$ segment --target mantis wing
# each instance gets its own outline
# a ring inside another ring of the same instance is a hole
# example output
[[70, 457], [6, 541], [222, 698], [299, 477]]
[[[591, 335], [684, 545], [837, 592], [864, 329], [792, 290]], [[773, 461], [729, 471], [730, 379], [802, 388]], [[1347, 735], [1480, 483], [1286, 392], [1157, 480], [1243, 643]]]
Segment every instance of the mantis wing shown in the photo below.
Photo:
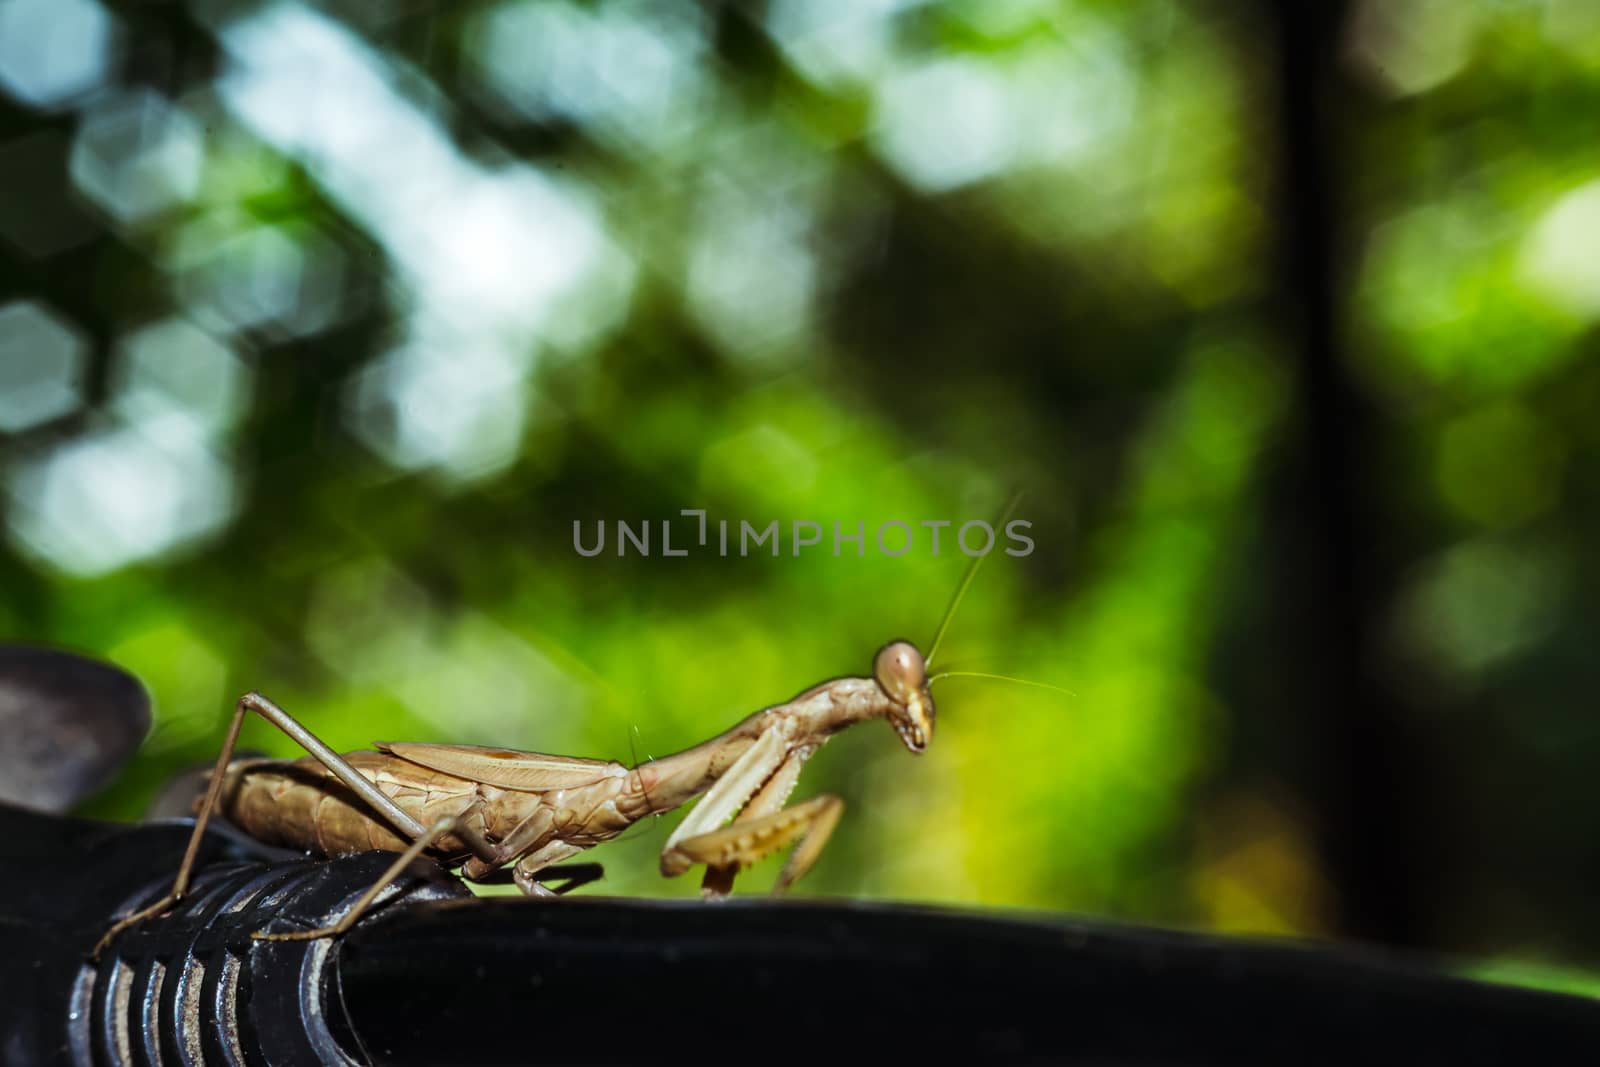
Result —
[[628, 770], [618, 762], [476, 746], [389, 742], [376, 742], [375, 748], [413, 763], [459, 777], [517, 791], [537, 792], [588, 785], [603, 778], [624, 776]]

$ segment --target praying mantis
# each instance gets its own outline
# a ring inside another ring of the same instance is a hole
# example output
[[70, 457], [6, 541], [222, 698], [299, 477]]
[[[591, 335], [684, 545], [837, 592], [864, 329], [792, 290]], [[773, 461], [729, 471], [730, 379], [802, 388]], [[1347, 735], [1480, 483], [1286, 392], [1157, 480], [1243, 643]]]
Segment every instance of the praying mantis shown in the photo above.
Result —
[[[208, 819], [219, 809], [242, 832], [264, 843], [332, 855], [383, 849], [400, 854], [386, 872], [332, 925], [311, 930], [254, 933], [258, 940], [296, 940], [338, 936], [356, 923], [380, 893], [420, 856], [429, 855], [473, 882], [491, 881], [511, 864], [514, 884], [527, 896], [558, 896], [547, 885], [554, 865], [617, 836], [638, 821], [700, 799], [665, 842], [659, 868], [667, 878], [704, 865], [703, 895], [727, 896], [739, 871], [789, 846], [794, 847], [772, 890], [781, 895], [812, 867], [841, 816], [844, 801], [828, 793], [785, 807], [805, 764], [832, 736], [861, 722], [886, 720], [912, 755], [926, 751], [935, 730], [932, 682], [951, 676], [1004, 678], [966, 670], [929, 675], [929, 665], [984, 555], [970, 564], [925, 656], [910, 641], [894, 640], [878, 649], [870, 676], [833, 678], [753, 714], [708, 741], [630, 768], [618, 762], [466, 745], [387, 743], [341, 756], [269, 699], [253, 691], [238, 700], [172, 888], [161, 899], [116, 921], [95, 945], [95, 959], [126, 929], [171, 908], [186, 895]], [[232, 759], [240, 728], [248, 713], [259, 714], [310, 753], [299, 760]]]

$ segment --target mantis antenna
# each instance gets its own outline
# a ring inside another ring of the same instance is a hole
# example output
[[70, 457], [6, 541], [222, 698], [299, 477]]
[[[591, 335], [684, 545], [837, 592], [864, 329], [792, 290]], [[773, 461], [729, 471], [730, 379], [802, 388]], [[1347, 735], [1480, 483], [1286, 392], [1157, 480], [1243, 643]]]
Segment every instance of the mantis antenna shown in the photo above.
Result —
[[1045, 689], [1075, 697], [1075, 693], [1064, 688], [1047, 683], [1028, 680], [1005, 675], [984, 672], [964, 671], [947, 671], [932, 675], [928, 680], [930, 685], [945, 678], [964, 677], [998, 680], [1020, 685]]
[[[931, 666], [955, 613], [988, 553], [973, 558], [962, 579], [946, 612], [941, 621], [927, 655], [924, 660], [925, 665]], [[1003, 529], [1020, 503], [1023, 494], [1019, 491], [1013, 495], [996, 524], [996, 529]]]

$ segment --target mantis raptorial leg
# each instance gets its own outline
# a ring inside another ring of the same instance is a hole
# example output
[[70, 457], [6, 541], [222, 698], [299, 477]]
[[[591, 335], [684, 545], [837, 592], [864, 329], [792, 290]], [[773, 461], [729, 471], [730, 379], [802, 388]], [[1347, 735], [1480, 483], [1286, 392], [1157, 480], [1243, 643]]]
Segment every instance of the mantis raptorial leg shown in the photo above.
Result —
[[707, 881], [711, 894], [718, 895], [724, 878], [730, 883], [733, 876], [741, 868], [749, 866], [793, 842], [798, 844], [773, 887], [773, 895], [780, 894], [807, 871], [820, 853], [843, 811], [843, 802], [838, 796], [823, 794], [782, 810], [687, 839], [676, 846], [676, 853], [691, 863], [703, 863], [708, 866]]
[[787, 740], [778, 728], [768, 728], [731, 766], [670, 835], [661, 858], [662, 874], [669, 876], [681, 873], [696, 862], [678, 849], [681, 843], [716, 829], [729, 820], [777, 769], [784, 759]]
[[[814, 746], [794, 750], [745, 805], [734, 821], [735, 826], [746, 824], [779, 811], [793, 791], [805, 762], [815, 751]], [[708, 865], [702, 884], [702, 893], [712, 896], [721, 896], [731, 892], [732, 884], [739, 869], [754, 861], [746, 860], [737, 864], [724, 866]], [[788, 884], [781, 876], [773, 892], [781, 892]]]
[[[833, 795], [818, 796], [787, 809], [783, 807], [815, 745], [788, 749], [787, 740], [776, 730], [769, 730], [740, 758], [670, 838], [662, 857], [662, 873], [672, 874], [698, 863], [707, 866], [701, 892], [713, 897], [729, 893], [737, 871], [798, 840], [799, 844], [771, 890], [779, 895], [810, 868], [843, 812], [843, 800]], [[720, 826], [742, 804], [742, 811], [730, 826]]]

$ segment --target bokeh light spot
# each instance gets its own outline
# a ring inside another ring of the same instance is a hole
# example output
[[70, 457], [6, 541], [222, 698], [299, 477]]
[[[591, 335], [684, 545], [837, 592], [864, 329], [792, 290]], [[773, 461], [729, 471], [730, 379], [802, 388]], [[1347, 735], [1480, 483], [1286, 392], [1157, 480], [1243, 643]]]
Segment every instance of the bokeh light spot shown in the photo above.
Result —
[[169, 431], [159, 443], [153, 435], [128, 428], [115, 428], [81, 436], [15, 466], [8, 481], [14, 504], [7, 515], [14, 540], [33, 554], [66, 571], [87, 576], [105, 573], [220, 529], [233, 511], [231, 471], [201, 441]]
[[893, 17], [902, 9], [914, 5], [906, 0], [777, 0], [768, 7], [767, 29], [806, 78], [824, 87], [837, 88], [869, 80], [887, 65], [893, 53]]
[[231, 427], [245, 407], [251, 382], [251, 372], [231, 349], [183, 318], [172, 317], [152, 323], [120, 339], [116, 349], [117, 361], [113, 370], [114, 391], [113, 408], [133, 423], [174, 415], [190, 419], [209, 434]]
[[303, 336], [325, 329], [337, 320], [343, 304], [344, 253], [338, 246], [310, 227], [254, 226], [238, 230], [203, 220], [184, 229], [173, 262], [180, 275], [180, 290], [197, 322], [219, 333], [260, 330], [272, 337]]
[[1470, 59], [1479, 16], [1475, 6], [1450, 0], [1364, 0], [1351, 21], [1347, 49], [1351, 64], [1378, 88], [1394, 96], [1415, 95], [1442, 85], [1465, 68]]
[[500, 471], [518, 456], [528, 401], [526, 377], [532, 365], [528, 352], [493, 346], [463, 347], [441, 339], [415, 342], [393, 350], [357, 374], [346, 387], [346, 415], [354, 435], [394, 467], [409, 470], [437, 468], [454, 480], [477, 480]]
[[786, 197], [782, 192], [751, 195], [730, 190], [708, 197], [691, 254], [687, 287], [690, 304], [697, 320], [730, 356], [743, 362], [759, 363], [791, 351], [811, 324], [817, 276], [817, 261], [809, 246], [812, 218], [801, 192]]
[[881, 86], [877, 100], [878, 124], [872, 139], [882, 153], [907, 180], [926, 192], [941, 192], [987, 178], [1008, 168], [1019, 151], [1015, 108], [1003, 75], [988, 63], [974, 58], [941, 58], [890, 75]]
[[699, 63], [705, 44], [703, 24], [692, 5], [623, 3], [591, 7], [539, 1], [505, 3], [487, 12], [474, 28], [472, 49], [480, 64], [480, 76], [492, 94], [525, 117], [536, 121], [565, 116], [619, 147], [659, 149], [683, 138], [705, 115], [700, 100], [710, 90]]
[[120, 223], [130, 226], [163, 212], [197, 195], [204, 154], [201, 132], [196, 121], [155, 92], [139, 88], [90, 109], [81, 122], [71, 157], [71, 173], [76, 184], [90, 199]]
[[1547, 300], [1529, 290], [1518, 277], [1517, 246], [1525, 231], [1524, 219], [1475, 185], [1465, 182], [1459, 188], [1391, 218], [1374, 229], [1363, 268], [1357, 304], [1387, 334], [1392, 346], [1381, 353], [1359, 351], [1369, 373], [1385, 381], [1403, 380], [1407, 370], [1437, 381], [1463, 382], [1494, 389], [1518, 385], [1551, 371], [1573, 355], [1571, 318], [1551, 309]]
[[1401, 617], [1410, 643], [1425, 652], [1441, 671], [1453, 676], [1468, 677], [1515, 657], [1539, 641], [1550, 629], [1562, 584], [1560, 562], [1546, 553], [1516, 547], [1496, 539], [1478, 539], [1459, 544], [1422, 567], [1405, 599]]
[[80, 402], [87, 344], [77, 331], [37, 302], [19, 301], [0, 308], [0, 432], [17, 433], [75, 410]]
[[[464, 157], [441, 124], [440, 108], [421, 106], [414, 97], [429, 94], [414, 74], [398, 70], [340, 25], [297, 5], [277, 5], [228, 24], [220, 36], [233, 61], [220, 86], [223, 102], [258, 136], [301, 161], [329, 195], [382, 244], [414, 300], [418, 317], [493, 336], [509, 330], [529, 334], [544, 326], [560, 299], [571, 296], [594, 270], [611, 268], [616, 250], [607, 239], [598, 210], [578, 183], [548, 178], [530, 166], [510, 163], [491, 166]], [[324, 106], [334, 96], [340, 107]]]
[[115, 22], [102, 6], [92, 0], [8, 0], [0, 5], [0, 87], [18, 100], [37, 108], [52, 108], [65, 104], [99, 86], [106, 77], [116, 49]]
[[1600, 317], [1600, 257], [1594, 253], [1600, 246], [1600, 180], [1594, 180], [1560, 198], [1537, 222], [1526, 241], [1519, 267], [1520, 279], [1562, 309], [1580, 320], [1587, 321]]

